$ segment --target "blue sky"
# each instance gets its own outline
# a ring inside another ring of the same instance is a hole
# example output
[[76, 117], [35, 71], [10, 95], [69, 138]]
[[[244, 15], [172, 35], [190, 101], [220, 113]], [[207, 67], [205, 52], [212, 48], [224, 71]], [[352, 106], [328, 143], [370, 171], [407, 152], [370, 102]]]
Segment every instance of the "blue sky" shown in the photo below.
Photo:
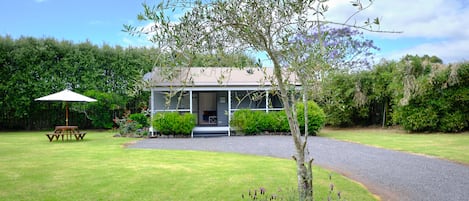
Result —
[[22, 36], [45, 37], [52, 37], [61, 40], [71, 40], [75, 42], [83, 42], [89, 39], [92, 43], [100, 45], [104, 43], [111, 45], [118, 45], [127, 46], [126, 41], [128, 34], [122, 32], [123, 24], [132, 23], [135, 21], [137, 14], [142, 10], [141, 1], [89, 0], [0, 0], [0, 35], [5, 36], [7, 34], [15, 38]]
[[[22, 36], [31, 36], [40, 38], [51, 37], [61, 40], [70, 40], [76, 43], [88, 40], [97, 45], [107, 44], [125, 46], [139, 46], [147, 44], [142, 38], [131, 37], [126, 33], [122, 32], [123, 24], [137, 24], [136, 16], [143, 10], [141, 4], [145, 0], [23, 0], [0, 0], [0, 36], [9, 35], [14, 38]], [[381, 34], [371, 33], [367, 34], [381, 50], [377, 56], [388, 59], [399, 59], [406, 54], [424, 54], [435, 55], [443, 59], [447, 63], [465, 61], [469, 61], [469, 0], [415, 0], [411, 1], [403, 0], [375, 0], [374, 5], [363, 14], [371, 18], [380, 17], [382, 24], [381, 30], [403, 31], [401, 34]], [[329, 18], [340, 21], [346, 18], [352, 12], [349, 0], [332, 0], [330, 4]], [[153, 1], [147, 0], [148, 4]]]

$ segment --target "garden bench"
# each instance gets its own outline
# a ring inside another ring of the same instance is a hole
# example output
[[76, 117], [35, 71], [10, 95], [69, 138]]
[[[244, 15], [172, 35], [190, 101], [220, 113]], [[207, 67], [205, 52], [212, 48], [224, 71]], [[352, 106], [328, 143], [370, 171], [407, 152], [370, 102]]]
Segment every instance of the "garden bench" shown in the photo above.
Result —
[[45, 134], [48, 138], [51, 143], [55, 137], [56, 141], [58, 141], [61, 136], [63, 142], [64, 140], [64, 135], [66, 140], [71, 139], [73, 135], [77, 141], [79, 140], [83, 140], [83, 139], [86, 134], [86, 132], [81, 132], [79, 131], [77, 126], [56, 126], [54, 132]]

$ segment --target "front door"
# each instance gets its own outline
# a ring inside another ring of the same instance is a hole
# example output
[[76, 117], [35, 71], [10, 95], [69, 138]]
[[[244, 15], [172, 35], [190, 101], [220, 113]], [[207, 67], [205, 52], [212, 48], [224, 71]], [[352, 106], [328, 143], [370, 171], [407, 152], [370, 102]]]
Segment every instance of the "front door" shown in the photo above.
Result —
[[217, 93], [215, 92], [199, 92], [198, 97], [198, 124], [201, 126], [217, 126]]

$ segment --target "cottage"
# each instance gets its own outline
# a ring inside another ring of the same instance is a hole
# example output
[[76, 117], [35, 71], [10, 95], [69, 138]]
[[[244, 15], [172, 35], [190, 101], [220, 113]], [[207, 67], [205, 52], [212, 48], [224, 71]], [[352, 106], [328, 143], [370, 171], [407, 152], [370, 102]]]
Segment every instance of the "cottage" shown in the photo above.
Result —
[[194, 67], [190, 68], [182, 68], [163, 73], [160, 68], [156, 68], [150, 73], [145, 76], [150, 83], [151, 96], [150, 99], [150, 109], [152, 115], [159, 112], [176, 111], [182, 113], [191, 113], [196, 115], [196, 126], [193, 130], [192, 137], [197, 136], [216, 136], [225, 135], [230, 136], [232, 130], [230, 126], [231, 115], [237, 110], [242, 109], [261, 110], [266, 112], [279, 110], [283, 110], [283, 106], [275, 90], [275, 85], [273, 81], [273, 68], [250, 68], [244, 69], [215, 67], [205, 68]]

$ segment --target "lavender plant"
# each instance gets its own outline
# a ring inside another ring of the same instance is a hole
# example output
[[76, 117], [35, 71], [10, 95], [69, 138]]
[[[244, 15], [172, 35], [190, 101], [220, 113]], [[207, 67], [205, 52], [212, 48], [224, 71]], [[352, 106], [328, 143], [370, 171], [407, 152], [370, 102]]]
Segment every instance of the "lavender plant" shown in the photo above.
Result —
[[276, 193], [272, 194], [267, 193], [267, 190], [263, 187], [258, 188], [260, 189], [249, 190], [247, 194], [242, 194], [241, 196], [242, 200], [259, 201], [271, 201], [275, 200], [282, 201], [291, 201], [298, 200], [298, 197], [297, 192], [296, 194], [294, 190], [289, 191], [285, 191], [281, 189], [278, 189]]

